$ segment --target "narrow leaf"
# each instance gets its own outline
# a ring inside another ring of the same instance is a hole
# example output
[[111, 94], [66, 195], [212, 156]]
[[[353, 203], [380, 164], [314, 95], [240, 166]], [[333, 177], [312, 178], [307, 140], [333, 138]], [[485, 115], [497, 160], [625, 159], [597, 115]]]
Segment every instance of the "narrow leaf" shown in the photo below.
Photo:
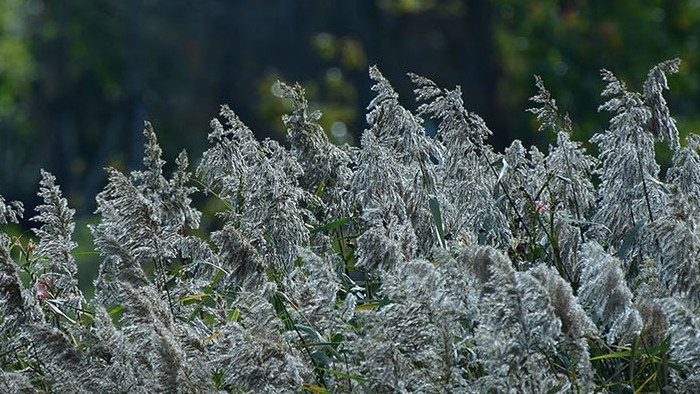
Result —
[[313, 392], [321, 393], [326, 394], [331, 394], [332, 392], [324, 388], [317, 386], [309, 384], [303, 384], [303, 388], [306, 390]]
[[429, 198], [429, 205], [433, 218], [435, 224], [439, 235], [441, 245], [446, 248], [446, 242], [445, 240], [443, 224], [441, 215], [439, 203], [436, 197], [431, 195]]
[[646, 219], [637, 223], [629, 232], [625, 237], [620, 247], [615, 255], [620, 258], [623, 258], [631, 246], [639, 231], [643, 226], [646, 222]]
[[204, 293], [202, 294], [198, 294], [185, 297], [181, 299], [174, 301], [179, 303], [184, 302], [195, 299], [211, 296], [213, 294]]
[[335, 221], [319, 226], [311, 230], [310, 233], [312, 234], [325, 231], [329, 231], [339, 227], [343, 225], [348, 222], [350, 218], [348, 217], [344, 217], [346, 218], [339, 219]]
[[203, 339], [205, 340], [202, 341], [207, 342], [216, 338], [222, 335], [222, 333], [221, 332], [217, 332]]

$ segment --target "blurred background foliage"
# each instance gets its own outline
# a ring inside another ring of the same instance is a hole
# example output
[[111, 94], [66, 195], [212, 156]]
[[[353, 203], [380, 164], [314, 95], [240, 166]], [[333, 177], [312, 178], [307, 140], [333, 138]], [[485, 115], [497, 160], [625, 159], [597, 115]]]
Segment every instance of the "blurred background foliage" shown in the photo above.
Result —
[[678, 57], [683, 60], [680, 75], [672, 76], [668, 102], [682, 132], [700, 131], [700, 71], [698, 43], [700, 36], [700, 0], [661, 1], [441, 0], [237, 0], [71, 0], [1, 0], [0, 9], [0, 193], [8, 199], [25, 200], [30, 218], [35, 204], [39, 167], [54, 173], [80, 218], [94, 210], [94, 196], [103, 185], [105, 165], [128, 171], [141, 165], [143, 120], [152, 121], [170, 163], [183, 147], [196, 159], [205, 148], [209, 122], [221, 104], [229, 104], [260, 138], [284, 139], [281, 118], [290, 105], [274, 95], [274, 81], [300, 82], [306, 89], [312, 107], [323, 111], [322, 124], [333, 142], [355, 144], [365, 126], [364, 109], [372, 96], [367, 68], [376, 63], [398, 92], [405, 107], [416, 108], [406, 71], [427, 76], [446, 88], [462, 85], [466, 107], [481, 115], [495, 134], [489, 142], [501, 148], [517, 137], [544, 150], [554, 136], [536, 132], [535, 118], [524, 112], [535, 90], [533, 74], [541, 75], [563, 111], [571, 114], [576, 139], [584, 139], [605, 128], [610, 115], [597, 113], [602, 85], [598, 70], [607, 67], [638, 90], [650, 67], [662, 60]]

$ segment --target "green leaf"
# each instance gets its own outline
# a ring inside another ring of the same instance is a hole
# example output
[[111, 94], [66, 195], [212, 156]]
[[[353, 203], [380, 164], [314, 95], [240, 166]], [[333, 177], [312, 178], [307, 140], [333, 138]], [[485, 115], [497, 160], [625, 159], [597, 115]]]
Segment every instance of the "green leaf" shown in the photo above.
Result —
[[325, 191], [326, 181], [325, 179], [321, 181], [316, 190], [314, 194], [317, 197], [321, 197]]
[[619, 358], [629, 357], [632, 353], [629, 351], [621, 351], [623, 352], [618, 352], [606, 354], [601, 355], [592, 357], [589, 359], [592, 361], [604, 359]]
[[332, 373], [333, 374], [339, 377], [348, 379], [352, 379], [359, 382], [367, 381], [368, 379], [364, 376], [345, 373], [344, 372], [333, 369], [318, 368], [326, 372]]
[[120, 312], [125, 309], [123, 306], [117, 306], [108, 312], [109, 315], [112, 316]]
[[283, 296], [282, 297], [279, 292], [271, 297], [270, 301], [278, 316], [284, 324], [286, 330], [295, 330], [295, 323], [291, 316], [287, 310], [284, 304]]
[[310, 233], [312, 234], [325, 231], [329, 231], [339, 227], [343, 225], [349, 221], [351, 219], [348, 217], [344, 217], [346, 218], [339, 219], [335, 221], [319, 226], [311, 230]]
[[355, 306], [354, 310], [357, 311], [377, 308], [385, 306], [393, 303], [400, 304], [404, 303], [400, 300], [391, 299], [387, 297], [381, 299], [377, 299], [367, 300], [366, 302], [359, 305]]
[[325, 367], [331, 366], [332, 362], [332, 361], [326, 354], [321, 351], [313, 351], [315, 352], [311, 352], [311, 356], [314, 361], [315, 361], [317, 365], [321, 365]]
[[639, 231], [646, 223], [646, 219], [637, 223], [624, 238], [622, 243], [618, 251], [614, 254], [619, 258], [623, 258], [631, 246]]
[[213, 294], [204, 293], [202, 294], [198, 294], [185, 297], [175, 301], [177, 303], [185, 302], [191, 300], [206, 297], [210, 296]]
[[83, 256], [94, 255], [98, 255], [101, 253], [97, 251], [85, 251], [83, 252], [71, 252], [70, 254], [73, 256]]
[[584, 225], [592, 225], [599, 226], [611, 233], [611, 230], [606, 226], [600, 223], [586, 220], [570, 218], [568, 217], [558, 217], [557, 215], [557, 220], [568, 222], [575, 224]]
[[560, 175], [556, 175], [557, 178], [568, 184], [572, 184], [572, 183], [571, 179], [568, 178]]
[[499, 206], [501, 202], [505, 199], [506, 195], [504, 194], [502, 195], [500, 195], [494, 202], [494, 206]]
[[439, 235], [441, 245], [445, 248], [446, 244], [442, 219], [440, 209], [439, 203], [436, 197], [431, 195], [429, 198], [429, 205], [433, 218], [435, 224]]
[[203, 339], [203, 342], [207, 342], [212, 340], [222, 335], [222, 332], [217, 332]]
[[314, 342], [320, 342], [324, 341], [324, 339], [316, 330], [309, 326], [302, 324], [298, 324], [298, 322], [295, 326], [298, 330], [307, 334], [309, 338], [313, 339]]
[[358, 305], [356, 305], [354, 309], [356, 311], [366, 310], [380, 307], [382, 303], [378, 302], [369, 302]]
[[317, 386], [309, 384], [303, 384], [303, 388], [306, 390], [313, 392], [325, 394], [331, 394], [332, 392], [324, 388]]

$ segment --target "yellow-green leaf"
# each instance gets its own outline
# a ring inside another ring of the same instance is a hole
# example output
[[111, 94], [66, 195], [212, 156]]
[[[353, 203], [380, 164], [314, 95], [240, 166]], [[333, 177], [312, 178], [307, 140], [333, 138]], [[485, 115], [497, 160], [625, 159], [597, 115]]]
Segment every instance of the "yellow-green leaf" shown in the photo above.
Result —
[[223, 334], [221, 332], [217, 332], [203, 339], [205, 340], [202, 341], [206, 342], [214, 339], [218, 337]]
[[177, 302], [184, 302], [195, 299], [211, 296], [213, 294], [202, 293], [204, 294], [198, 294], [185, 297], [176, 301]]
[[309, 384], [305, 384], [304, 383], [303, 388], [309, 391], [320, 393], [329, 394], [331, 394], [332, 393], [328, 390], [324, 388], [317, 386]]
[[355, 306], [354, 310], [357, 311], [371, 309], [379, 307], [381, 304], [378, 302], [369, 302], [367, 303], [366, 303]]

